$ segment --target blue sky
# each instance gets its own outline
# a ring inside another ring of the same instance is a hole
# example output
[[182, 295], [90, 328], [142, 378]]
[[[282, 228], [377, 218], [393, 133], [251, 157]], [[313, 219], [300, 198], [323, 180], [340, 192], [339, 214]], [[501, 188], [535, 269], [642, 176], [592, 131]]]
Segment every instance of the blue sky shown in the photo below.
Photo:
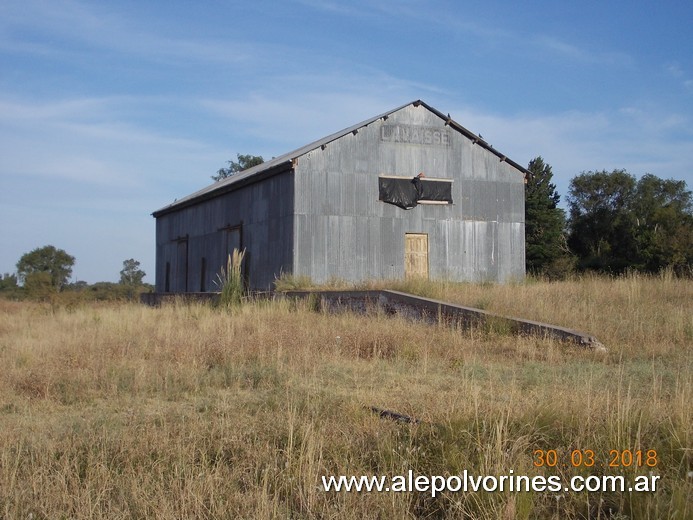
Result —
[[139, 259], [150, 283], [154, 278], [154, 221], [150, 212], [211, 183], [210, 176], [238, 153], [261, 155], [268, 159], [415, 99], [422, 99], [476, 133], [521, 165], [541, 154], [550, 165], [563, 200], [571, 178], [583, 171], [622, 168], [637, 176], [647, 173], [684, 180], [693, 188], [693, 3], [689, 1], [495, 1], [412, 0], [158, 1], [2, 0], [0, 10], [0, 273], [13, 272], [21, 254], [50, 243], [77, 257], [72, 280], [117, 281], [124, 259]]

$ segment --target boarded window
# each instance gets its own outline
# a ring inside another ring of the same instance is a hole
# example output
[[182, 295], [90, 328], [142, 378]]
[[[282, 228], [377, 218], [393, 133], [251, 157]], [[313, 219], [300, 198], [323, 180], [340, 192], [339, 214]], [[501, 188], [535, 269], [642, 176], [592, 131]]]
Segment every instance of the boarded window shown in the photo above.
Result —
[[420, 204], [452, 204], [452, 179], [427, 178], [418, 176], [414, 177], [386, 176], [379, 176], [379, 200], [392, 204], [404, 209], [410, 209]]

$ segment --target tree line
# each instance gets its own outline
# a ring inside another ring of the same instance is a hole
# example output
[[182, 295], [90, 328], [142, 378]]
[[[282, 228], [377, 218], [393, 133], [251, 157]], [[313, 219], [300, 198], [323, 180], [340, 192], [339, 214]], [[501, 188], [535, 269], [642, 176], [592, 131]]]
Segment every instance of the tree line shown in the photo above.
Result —
[[571, 179], [566, 201], [568, 212], [558, 207], [560, 197], [552, 180], [552, 169], [540, 156], [530, 161], [525, 196], [526, 263], [528, 272], [551, 277], [560, 277], [574, 271], [592, 271], [611, 274], [619, 274], [630, 270], [648, 273], [671, 269], [678, 274], [691, 276], [693, 272], [693, 201], [691, 192], [684, 181], [660, 178], [648, 173], [638, 179], [623, 169], [584, 172]]
[[33, 250], [23, 255], [16, 264], [16, 274], [5, 273], [0, 278], [0, 293], [6, 297], [45, 300], [54, 299], [59, 293], [62, 299], [86, 299], [95, 300], [136, 299], [141, 292], [153, 290], [152, 286], [143, 282], [146, 273], [140, 269], [140, 262], [131, 258], [124, 261], [118, 283], [100, 282], [91, 285], [83, 281], [69, 282], [75, 262], [75, 257], [52, 245], [47, 245]]

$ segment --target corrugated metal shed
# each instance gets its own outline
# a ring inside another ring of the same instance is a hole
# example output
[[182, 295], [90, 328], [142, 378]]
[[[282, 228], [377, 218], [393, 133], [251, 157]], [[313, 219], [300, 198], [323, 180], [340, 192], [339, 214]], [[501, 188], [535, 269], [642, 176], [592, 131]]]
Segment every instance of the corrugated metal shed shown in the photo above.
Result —
[[[157, 222], [157, 290], [161, 292], [183, 292], [213, 290], [210, 283], [231, 244], [247, 248], [246, 273], [251, 288], [268, 288], [281, 272], [308, 276], [318, 283], [334, 278], [355, 281], [371, 278], [400, 278], [405, 275], [405, 250], [415, 235], [426, 240], [426, 275], [455, 280], [506, 280], [524, 276], [524, 177], [527, 171], [450, 118], [421, 101], [414, 101], [369, 119], [207, 187], [154, 212]], [[453, 205], [422, 204], [408, 211], [378, 200], [378, 178], [383, 175], [412, 177], [423, 171], [430, 177], [440, 177], [451, 182]]]

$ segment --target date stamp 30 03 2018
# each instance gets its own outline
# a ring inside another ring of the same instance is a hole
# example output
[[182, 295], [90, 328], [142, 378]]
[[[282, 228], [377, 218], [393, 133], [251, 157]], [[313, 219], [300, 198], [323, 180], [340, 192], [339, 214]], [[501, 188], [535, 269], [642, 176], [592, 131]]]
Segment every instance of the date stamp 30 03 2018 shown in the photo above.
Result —
[[582, 467], [589, 468], [597, 466], [612, 468], [644, 467], [655, 468], [658, 463], [657, 451], [653, 449], [644, 450], [616, 449], [608, 450], [608, 454], [602, 454], [590, 449], [575, 449], [569, 452], [562, 453], [554, 449], [543, 450], [537, 448], [533, 453], [533, 466], [538, 467], [547, 467], [551, 468], [560, 467]]

